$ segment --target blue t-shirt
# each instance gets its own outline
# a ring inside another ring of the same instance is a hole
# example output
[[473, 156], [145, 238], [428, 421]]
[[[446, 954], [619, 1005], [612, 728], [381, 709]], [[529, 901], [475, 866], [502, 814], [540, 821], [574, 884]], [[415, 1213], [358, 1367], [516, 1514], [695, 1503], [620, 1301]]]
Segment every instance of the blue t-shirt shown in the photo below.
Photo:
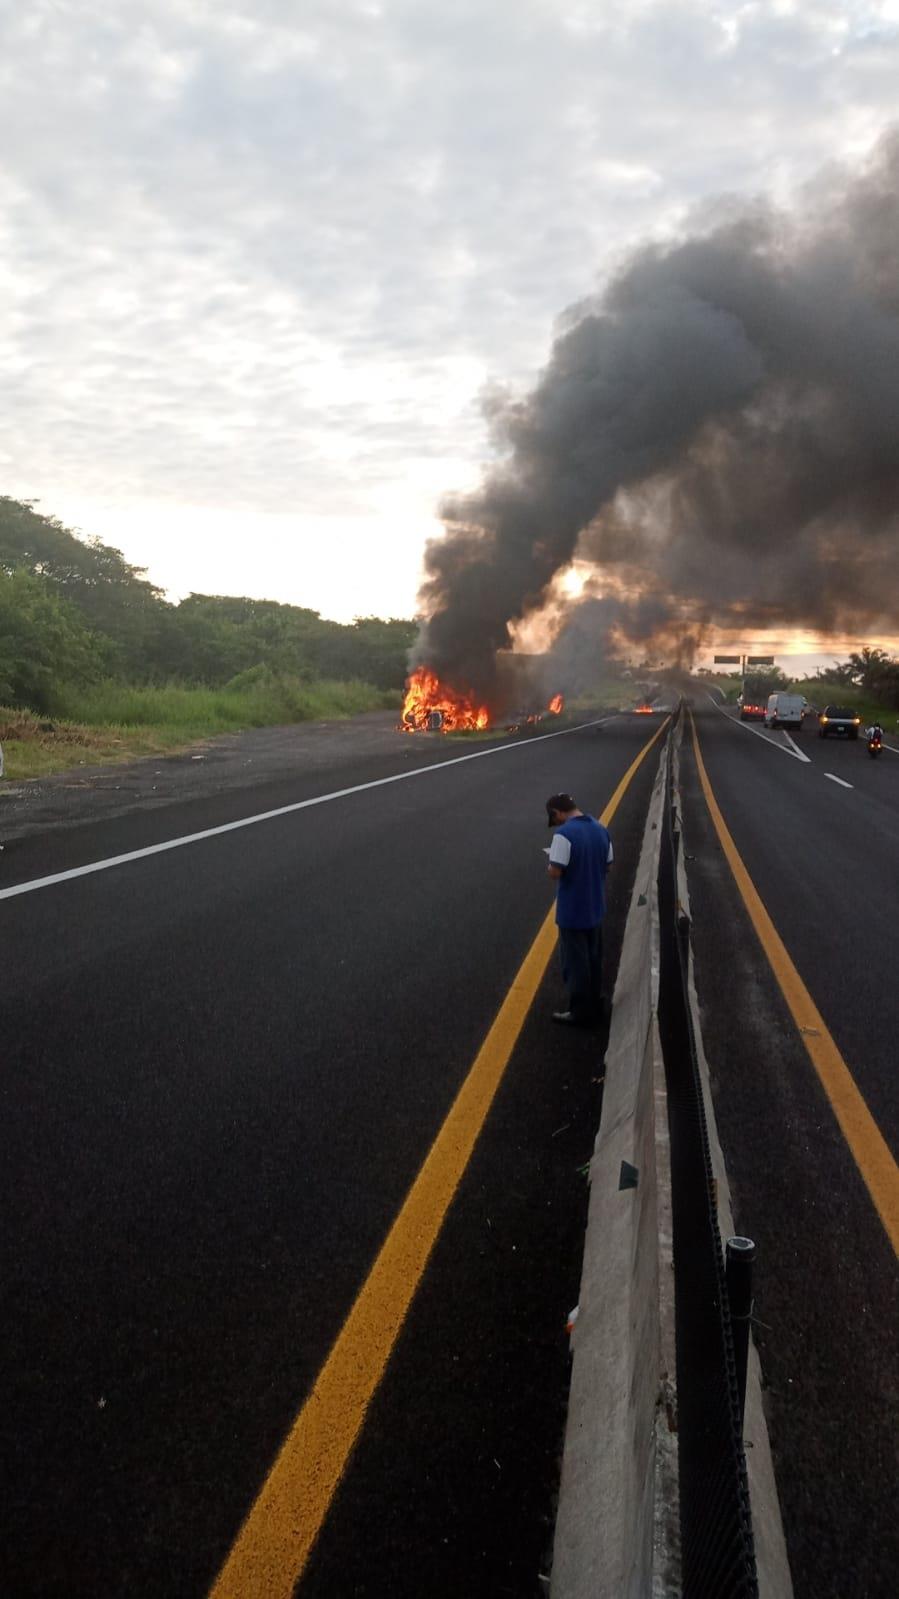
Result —
[[612, 857], [611, 838], [605, 827], [591, 816], [581, 815], [569, 819], [556, 830], [549, 858], [551, 864], [561, 866], [563, 870], [558, 886], [556, 905], [556, 924], [563, 928], [586, 929], [601, 924], [605, 910], [605, 881], [608, 864]]

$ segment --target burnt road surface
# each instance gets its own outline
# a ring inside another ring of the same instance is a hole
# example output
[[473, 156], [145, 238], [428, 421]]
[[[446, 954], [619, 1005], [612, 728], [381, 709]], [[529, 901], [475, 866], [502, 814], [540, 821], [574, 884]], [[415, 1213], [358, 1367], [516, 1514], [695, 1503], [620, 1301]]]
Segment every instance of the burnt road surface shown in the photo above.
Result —
[[[899, 1461], [899, 1290], [895, 1255], [744, 910], [702, 797], [689, 738], [685, 736], [682, 774], [697, 986], [721, 1138], [730, 1172], [737, 1228], [757, 1241], [755, 1328], [796, 1599], [885, 1599], [896, 1592], [899, 1552], [896, 1507]], [[694, 702], [700, 746], [713, 790], [743, 862], [894, 1156], [899, 1155], [899, 987], [896, 982], [897, 907], [899, 903], [899, 752], [869, 759], [864, 743], [817, 739], [813, 722], [795, 740], [736, 721], [697, 692]]]
[[[544, 798], [562, 787], [598, 813], [660, 719], [615, 716], [604, 725], [457, 761], [491, 745], [393, 734], [384, 719], [301, 733], [208, 747], [204, 761], [149, 761], [5, 793], [1, 889], [364, 783], [378, 785], [237, 830], [1, 900], [4, 1390], [0, 1422], [4, 1463], [0, 1591], [18, 1599], [206, 1595], [314, 1380], [549, 907]], [[584, 1174], [599, 1118], [604, 1037], [557, 1028], [548, 1014], [564, 997], [553, 965], [526, 1022], [300, 1586], [303, 1597], [545, 1595], [568, 1381], [567, 1314], [577, 1297], [587, 1192]], [[612, 826], [616, 855], [607, 928], [607, 967], [611, 984], [659, 745], [632, 781]], [[874, 1233], [858, 1199], [858, 1239]], [[382, 783], [417, 766], [425, 774]]]

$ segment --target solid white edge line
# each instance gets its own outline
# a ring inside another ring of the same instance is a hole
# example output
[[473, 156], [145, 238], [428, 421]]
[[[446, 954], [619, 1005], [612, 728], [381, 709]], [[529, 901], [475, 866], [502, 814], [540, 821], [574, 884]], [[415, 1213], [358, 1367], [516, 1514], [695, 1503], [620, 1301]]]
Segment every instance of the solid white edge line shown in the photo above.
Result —
[[811, 764], [810, 757], [800, 750], [784, 729], [784, 735], [789, 741], [791, 748], [776, 742], [763, 731], [748, 724], [738, 717], [730, 716], [726, 708], [718, 704], [712, 697], [708, 690], [705, 690], [710, 703], [734, 725], [761, 738], [769, 746], [781, 751], [807, 764]]
[[[710, 703], [734, 724], [739, 726], [744, 730], [763, 738], [765, 742], [778, 750], [785, 747], [777, 744], [771, 739], [766, 737], [762, 730], [749, 726], [737, 717], [729, 715], [725, 705], [720, 704], [714, 700], [710, 692], [705, 690]], [[786, 731], [782, 729], [791, 746], [795, 757], [808, 764], [812, 764], [808, 755], [798, 749], [794, 741]], [[899, 755], [899, 749], [884, 742], [883, 748]], [[844, 785], [851, 788], [855, 786], [848, 783]], [[838, 782], [843, 781], [835, 777], [833, 780]], [[823, 774], [829, 777], [833, 774]], [[791, 750], [784, 750], [789, 754]]]
[[268, 811], [85, 865], [1, 889], [0, 900], [4, 900], [181, 847], [380, 786], [441, 770], [474, 759], [505, 752], [517, 748], [528, 748], [539, 742], [589, 728], [604, 725], [620, 713], [551, 733], [503, 744], [450, 759], [310, 798]]
[[831, 773], [825, 771], [824, 776], [847, 789], [853, 789], [854, 785]]

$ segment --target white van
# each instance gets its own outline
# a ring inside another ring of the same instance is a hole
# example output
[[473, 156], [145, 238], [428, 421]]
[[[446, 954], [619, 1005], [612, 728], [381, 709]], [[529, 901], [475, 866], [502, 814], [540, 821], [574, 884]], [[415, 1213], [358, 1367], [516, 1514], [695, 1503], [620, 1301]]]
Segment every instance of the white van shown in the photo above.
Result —
[[788, 727], [801, 732], [803, 717], [807, 703], [804, 696], [776, 691], [769, 696], [764, 718], [764, 725], [771, 728]]

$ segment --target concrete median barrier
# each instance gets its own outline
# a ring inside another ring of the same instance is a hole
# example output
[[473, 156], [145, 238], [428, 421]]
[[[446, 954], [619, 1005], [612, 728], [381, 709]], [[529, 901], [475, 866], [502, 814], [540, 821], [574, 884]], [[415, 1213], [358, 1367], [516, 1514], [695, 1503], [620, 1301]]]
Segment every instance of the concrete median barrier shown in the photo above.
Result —
[[678, 1525], [671, 1215], [663, 1070], [657, 1023], [659, 933], [656, 886], [667, 763], [667, 745], [653, 790], [615, 984], [601, 1122], [590, 1170], [591, 1189], [578, 1315], [572, 1334], [573, 1366], [551, 1582], [553, 1599], [595, 1599], [679, 1592]]
[[[792, 1599], [793, 1591], [762, 1394], [761, 1368], [755, 1345], [750, 1336], [743, 1433], [760, 1599]], [[688, 941], [688, 998], [706, 1120], [709, 1149], [716, 1190], [718, 1226], [722, 1241], [736, 1234], [727, 1169], [716, 1125], [708, 1064], [703, 1045], [699, 1002], [695, 983], [692, 944]], [[680, 781], [680, 757], [683, 729], [682, 718], [673, 732], [671, 749], [673, 821], [682, 843], [678, 852], [676, 897], [678, 918], [690, 926], [691, 912], [683, 829]]]
[[[674, 829], [682, 836], [678, 789], [679, 723], [664, 747], [650, 803], [614, 993], [601, 1122], [590, 1167], [591, 1189], [577, 1319], [572, 1330], [573, 1363], [551, 1578], [551, 1599], [665, 1599], [681, 1593], [675, 1322], [671, 1179], [665, 1070], [658, 1025], [660, 946], [658, 882], [662, 828], [668, 824], [667, 793], [670, 763]], [[792, 1591], [764, 1413], [757, 1356], [750, 1342], [744, 1433], [759, 1593], [763, 1599], [791, 1599]], [[726, 1169], [715, 1125], [690, 953], [688, 997], [717, 1191], [718, 1226], [723, 1238], [734, 1232]], [[689, 893], [682, 846], [678, 851], [674, 910], [683, 931], [690, 923]]]

